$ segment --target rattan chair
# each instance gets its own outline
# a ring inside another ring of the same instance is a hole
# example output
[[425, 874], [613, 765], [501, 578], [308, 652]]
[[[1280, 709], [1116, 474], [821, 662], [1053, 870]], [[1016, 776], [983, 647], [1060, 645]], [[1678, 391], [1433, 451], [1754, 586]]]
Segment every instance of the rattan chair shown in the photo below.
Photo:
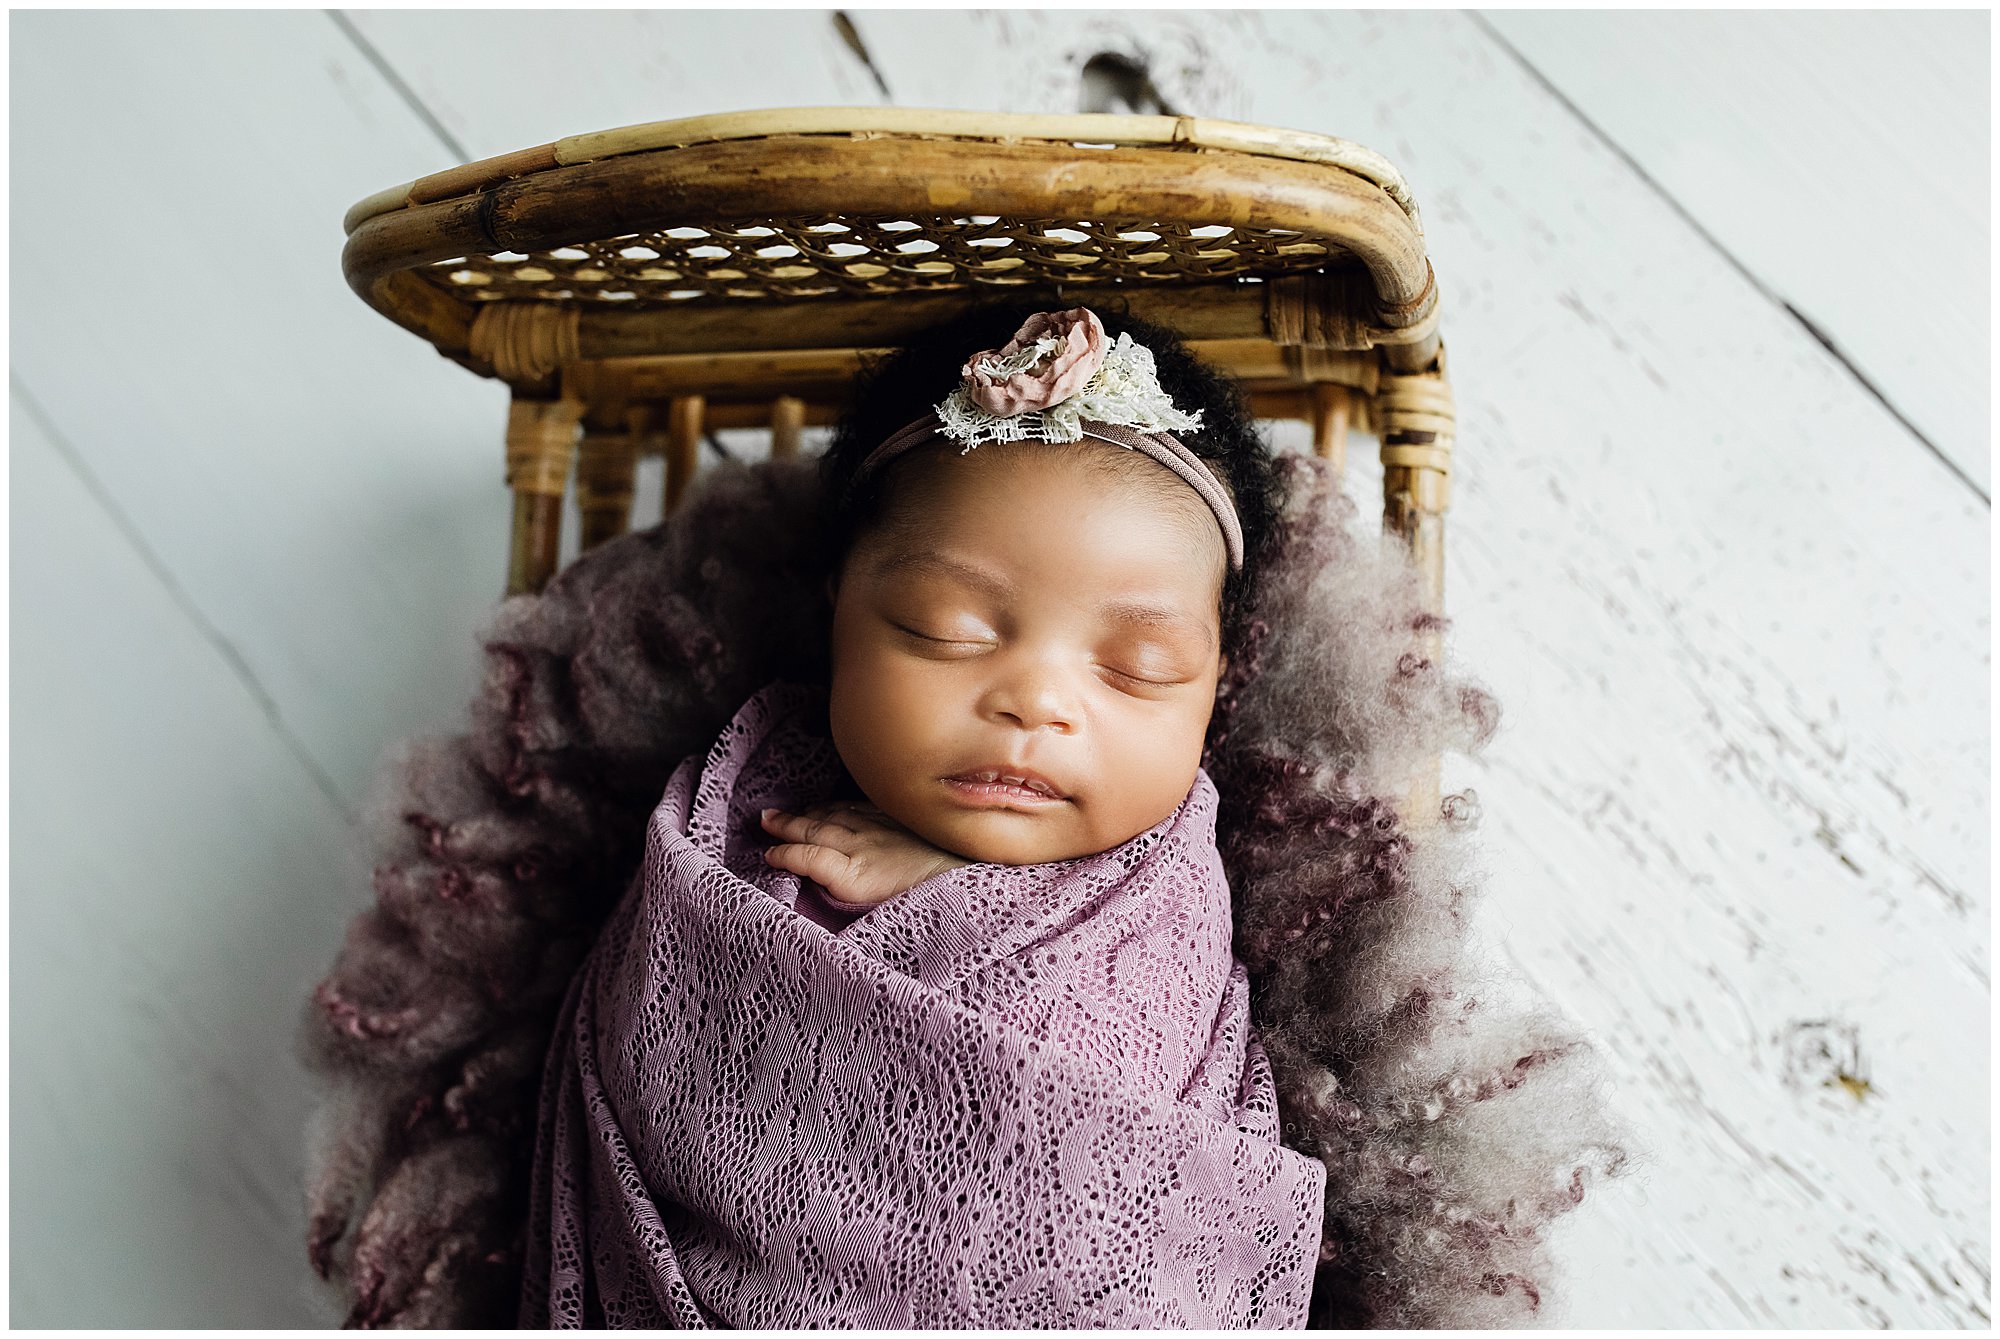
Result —
[[[835, 420], [860, 357], [1001, 291], [1062, 307], [1114, 290], [1136, 315], [1175, 327], [1201, 355], [1240, 378], [1259, 417], [1308, 420], [1317, 453], [1340, 465], [1350, 424], [1380, 439], [1384, 529], [1406, 541], [1423, 576], [1428, 613], [1443, 614], [1443, 533], [1455, 423], [1418, 205], [1395, 168], [1374, 151], [1331, 136], [1195, 117], [1089, 114], [1051, 116], [895, 108], [790, 108], [694, 117], [581, 135], [443, 171], [365, 198], [347, 212], [343, 271], [363, 300], [461, 365], [511, 386], [505, 479], [515, 498], [507, 593], [538, 591], [558, 567], [563, 498], [573, 471], [584, 551], [628, 529], [638, 456], [665, 454], [664, 508], [673, 509], [695, 474], [706, 429], [768, 426], [773, 457], [797, 454], [803, 427]], [[1409, 818], [1424, 822], [1438, 802], [1435, 778], [1412, 797]], [[1431, 631], [1424, 652], [1440, 659], [1441, 634]]]

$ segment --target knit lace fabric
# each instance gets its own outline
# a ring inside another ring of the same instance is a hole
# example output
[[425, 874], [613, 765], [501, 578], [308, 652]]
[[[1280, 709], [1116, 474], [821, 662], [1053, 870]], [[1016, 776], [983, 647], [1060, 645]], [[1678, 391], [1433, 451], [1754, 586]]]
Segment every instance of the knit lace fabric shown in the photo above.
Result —
[[1303, 1325], [1320, 1244], [1326, 1166], [1282, 1145], [1270, 1066], [1250, 1019], [1247, 972], [1231, 951], [1230, 895], [1214, 838], [1218, 796], [1205, 770], [1173, 815], [1106, 853], [1039, 865], [968, 864], [929, 878], [834, 931], [800, 909], [801, 879], [764, 864], [760, 808], [801, 809], [854, 791], [827, 734], [825, 689], [778, 681], [751, 697], [707, 753], [678, 767], [650, 821], [640, 870], [568, 989], [543, 1075], [520, 1320], [524, 1327], [1295, 1328]]

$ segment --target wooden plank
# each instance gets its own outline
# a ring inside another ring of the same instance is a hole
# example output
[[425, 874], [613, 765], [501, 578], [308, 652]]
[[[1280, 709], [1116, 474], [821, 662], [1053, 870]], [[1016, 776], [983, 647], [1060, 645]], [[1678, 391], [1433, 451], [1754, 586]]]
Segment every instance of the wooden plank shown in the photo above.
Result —
[[[828, 12], [676, 9], [646, 10], [496, 10], [384, 9], [349, 12], [347, 18], [473, 159], [494, 156], [561, 138], [679, 117], [775, 106], [873, 105], [883, 101], [872, 80], [839, 39]], [[394, 181], [387, 178], [355, 193], [355, 198]], [[429, 171], [457, 165], [439, 158]]]
[[[14, 313], [22, 331], [12, 363], [200, 607], [238, 651], [291, 730], [348, 801], [357, 798], [386, 740], [460, 718], [476, 671], [475, 629], [504, 586], [508, 504], [502, 481], [506, 390], [455, 367], [360, 304], [339, 280], [340, 211], [374, 182], [436, 164], [437, 143], [326, 16], [309, 11], [25, 13], [14, 97], [40, 124], [73, 126], [76, 137], [22, 134], [12, 164], [24, 206], [14, 218]], [[143, 244], [121, 236], [111, 257], [78, 243], [126, 213], [135, 194], [147, 201]]]
[[1770, 290], [1828, 336], [1893, 405], [1977, 487], [1990, 495], [1990, 13], [1980, 10], [1681, 10], [1567, 11], [1495, 10], [1479, 16]]
[[262, 703], [189, 615], [183, 598], [107, 511], [16, 393], [12, 406], [12, 696], [11, 906], [12, 1324], [21, 1327], [321, 1327], [339, 1319], [303, 1287], [301, 1185], [306, 1086], [290, 1055], [293, 1019], [367, 887], [338, 810], [270, 729]]
[[[1497, 690], [1508, 716], [1486, 758], [1448, 767], [1446, 785], [1476, 785], [1485, 803], [1493, 873], [1483, 922], [1517, 967], [1597, 1033], [1654, 1160], [1642, 1186], [1608, 1191], [1562, 1226], [1571, 1325], [1985, 1325], [1988, 898], [1987, 513], [1862, 387], [1468, 17], [1446, 13], [1277, 12], [1213, 14], [861, 13], [856, 26], [899, 103], [1016, 109], [1075, 106], [1083, 63], [1100, 50], [1136, 55], [1173, 109], [1340, 134], [1391, 155], [1417, 192], [1440, 280], [1461, 422], [1446, 594], [1453, 652]], [[1818, 1053], [1853, 1036], [1872, 1086], [1857, 1100]], [[1940, 208], [1973, 209], [1984, 194], [1960, 180]], [[979, 62], [942, 63], [941, 50], [980, 50]], [[1864, 117], [1876, 91], [1847, 90]]]
[[[338, 279], [339, 213], [372, 183], [436, 165], [437, 142], [320, 13], [37, 13], [18, 16], [14, 36], [14, 373], [160, 566], [152, 574], [19, 414], [14, 418], [14, 764], [13, 914], [15, 1324], [34, 1326], [325, 1326], [339, 1319], [306, 1267], [300, 1197], [308, 1085], [289, 1059], [294, 1018], [369, 889], [345, 820], [389, 740], [461, 721], [476, 669], [474, 636], [504, 579], [506, 500], [500, 480], [505, 390], [477, 382], [361, 307]], [[146, 201], [140, 236], [116, 227], [135, 197]]]

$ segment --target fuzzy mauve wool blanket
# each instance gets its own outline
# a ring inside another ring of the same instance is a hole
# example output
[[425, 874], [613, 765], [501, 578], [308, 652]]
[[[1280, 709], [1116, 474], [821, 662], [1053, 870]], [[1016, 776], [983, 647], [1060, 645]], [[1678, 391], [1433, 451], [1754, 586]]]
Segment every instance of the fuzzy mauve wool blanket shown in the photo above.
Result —
[[1247, 972], [1231, 951], [1231, 898], [1214, 836], [1218, 796], [1205, 771], [1169, 817], [1106, 853], [1040, 865], [967, 864], [927, 879], [833, 933], [795, 908], [800, 877], [764, 864], [760, 808], [800, 809], [854, 791], [828, 736], [824, 688], [778, 682], [747, 701], [707, 755], [683, 762], [650, 820], [641, 870], [567, 994], [544, 1077], [521, 1318], [524, 1327], [785, 1328], [1299, 1327], [1304, 1322], [1320, 1245], [1326, 1166], [1281, 1144], [1271, 1070], [1251, 1023]]
[[[388, 758], [369, 806], [376, 890], [302, 1010], [300, 1054], [327, 1085], [312, 1137], [306, 1252], [352, 1327], [478, 1327], [519, 1319], [543, 1069], [578, 971], [652, 855], [653, 815], [675, 770], [704, 755], [743, 704], [770, 682], [825, 683], [826, 605], [812, 534], [821, 503], [813, 458], [705, 469], [668, 521], [591, 549], [537, 594], [505, 601], [484, 633], [485, 673], [462, 732], [412, 740]], [[1249, 1008], [1275, 1084], [1282, 1144], [1327, 1169], [1309, 1327], [1513, 1328], [1560, 1321], [1562, 1287], [1545, 1231], [1603, 1179], [1627, 1174], [1629, 1133], [1610, 1117], [1601, 1056], [1570, 1019], [1524, 992], [1472, 927], [1483, 884], [1476, 795], [1449, 793], [1431, 822], [1405, 823], [1402, 799], [1441, 750], [1479, 751], [1499, 723], [1496, 702], [1454, 665], [1430, 659], [1416, 573], [1398, 547], [1380, 547], [1329, 463], [1289, 452], [1279, 458], [1287, 499], [1275, 550], [1256, 586], [1251, 639], [1233, 659], [1201, 765], [1221, 800], [1214, 830], [1233, 903], [1233, 953], [1249, 972]], [[871, 982], [903, 940], [809, 936], [778, 881], [758, 884], [772, 904], [761, 912]], [[784, 1114], [767, 1132], [788, 1157], [821, 1157], [819, 1139], [877, 1137]], [[972, 1037], [983, 1005], [971, 1001], [954, 1039]], [[586, 1221], [599, 1242], [639, 1227]], [[669, 1240], [684, 1273], [698, 1256]]]

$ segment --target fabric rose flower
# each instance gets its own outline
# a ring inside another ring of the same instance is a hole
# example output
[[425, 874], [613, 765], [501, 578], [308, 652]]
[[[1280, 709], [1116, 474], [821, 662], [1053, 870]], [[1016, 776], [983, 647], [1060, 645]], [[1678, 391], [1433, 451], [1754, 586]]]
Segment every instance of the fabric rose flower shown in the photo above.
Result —
[[[1044, 409], [1076, 394], [1093, 376], [1105, 360], [1108, 344], [1105, 329], [1094, 311], [1081, 307], [1065, 311], [1035, 313], [1028, 318], [1005, 346], [975, 354], [962, 368], [965, 390], [972, 400], [991, 415], [1008, 416]], [[1026, 366], [1007, 372], [1003, 364], [1047, 337], [1056, 340], [1056, 347]]]

